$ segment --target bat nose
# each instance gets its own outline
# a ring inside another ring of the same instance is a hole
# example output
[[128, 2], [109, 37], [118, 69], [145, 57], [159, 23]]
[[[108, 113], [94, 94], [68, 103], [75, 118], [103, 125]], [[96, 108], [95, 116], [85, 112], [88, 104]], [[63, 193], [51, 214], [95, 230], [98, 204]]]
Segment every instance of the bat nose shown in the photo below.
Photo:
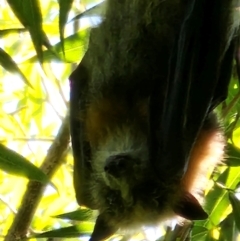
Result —
[[109, 174], [115, 177], [120, 177], [124, 174], [127, 169], [128, 164], [130, 160], [130, 157], [127, 155], [113, 155], [115, 156], [111, 156], [106, 159], [106, 163], [104, 167], [104, 171]]

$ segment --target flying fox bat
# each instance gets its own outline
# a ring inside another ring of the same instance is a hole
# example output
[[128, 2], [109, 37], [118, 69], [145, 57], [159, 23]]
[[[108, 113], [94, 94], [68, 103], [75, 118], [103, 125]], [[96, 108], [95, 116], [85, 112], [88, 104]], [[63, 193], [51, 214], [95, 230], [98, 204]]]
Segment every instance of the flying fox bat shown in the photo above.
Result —
[[74, 162], [74, 185], [78, 203], [100, 211], [90, 241], [105, 240], [119, 229], [126, 230], [144, 225], [154, 225], [164, 220], [178, 216], [191, 220], [206, 219], [207, 215], [202, 206], [202, 193], [206, 185], [207, 175], [223, 160], [225, 143], [223, 132], [216, 115], [212, 110], [226, 98], [231, 74], [235, 48], [236, 25], [234, 21], [235, 7], [239, 0], [168, 0], [164, 1], [158, 0], [107, 0], [106, 14], [101, 24], [92, 30], [87, 51], [79, 65], [70, 77], [70, 124]]

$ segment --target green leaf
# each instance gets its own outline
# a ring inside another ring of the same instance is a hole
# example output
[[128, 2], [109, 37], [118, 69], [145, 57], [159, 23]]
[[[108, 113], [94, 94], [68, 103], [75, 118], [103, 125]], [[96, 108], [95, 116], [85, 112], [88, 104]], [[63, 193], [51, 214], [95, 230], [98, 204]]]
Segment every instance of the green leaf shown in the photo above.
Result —
[[93, 215], [93, 211], [89, 209], [78, 209], [78, 210], [71, 212], [58, 215], [54, 216], [54, 217], [62, 219], [66, 219], [80, 221], [85, 221], [89, 220], [92, 216]]
[[39, 1], [37, 0], [7, 0], [8, 3], [16, 16], [23, 25], [29, 32], [30, 34], [40, 62], [42, 62], [42, 46], [44, 42], [48, 42], [42, 28], [42, 16]]
[[72, 5], [73, 1], [74, 0], [59, 0], [59, 9], [60, 7], [59, 14], [59, 27], [60, 39], [63, 53], [65, 56], [64, 49], [64, 28], [67, 21], [68, 15]]
[[226, 241], [237, 240], [238, 232], [236, 228], [236, 226], [234, 222], [233, 213], [231, 213], [222, 221], [220, 225], [221, 229], [219, 240], [224, 241]]
[[44, 173], [30, 162], [22, 156], [14, 151], [11, 150], [5, 147], [4, 145], [0, 144], [0, 169], [15, 175], [18, 175], [26, 177], [29, 179], [35, 180], [43, 183], [47, 183], [50, 181], [49, 180], [45, 173]]
[[104, 15], [106, 8], [106, 1], [104, 1], [98, 4], [93, 7], [92, 7], [85, 11], [80, 14], [76, 15], [74, 18], [69, 21], [70, 22], [81, 19], [81, 18], [85, 17], [102, 16]]
[[60, 238], [70, 238], [84, 236], [90, 236], [94, 226], [94, 223], [87, 222], [79, 225], [76, 225], [68, 227], [58, 229], [46, 232], [34, 236], [32, 237], [41, 238], [45, 237]]
[[229, 166], [240, 166], [240, 150], [238, 148], [231, 144], [228, 144], [227, 151], [228, 158], [227, 159], [226, 164]]
[[235, 193], [229, 192], [229, 199], [233, 209], [233, 215], [238, 231], [240, 231], [240, 200], [238, 199], [237, 198], [234, 194]]
[[216, 241], [216, 239], [214, 239], [211, 231], [209, 231], [206, 236], [205, 241]]
[[32, 86], [28, 80], [21, 71], [18, 67], [18, 66], [11, 57], [11, 56], [6, 53], [1, 47], [0, 50], [0, 65], [9, 72], [14, 74], [18, 74], [21, 79], [29, 86], [32, 87]]
[[8, 29], [0, 30], [0, 37], [2, 37], [7, 36], [7, 35], [16, 33], [20, 34], [20, 33], [28, 31], [24, 28], [11, 28], [13, 29]]
[[[215, 185], [213, 190], [208, 193], [206, 197], [206, 203], [204, 208], [209, 215], [209, 219], [202, 221], [198, 221], [196, 222], [198, 225], [208, 227], [206, 228], [211, 229], [215, 227], [214, 225], [220, 223], [223, 217], [224, 213], [226, 213], [227, 209], [230, 205], [228, 196], [228, 192], [227, 190], [216, 185]], [[227, 168], [219, 177], [217, 181], [218, 183], [222, 183], [224, 185], [229, 189], [230, 189], [234, 190], [239, 182], [240, 180], [240, 173], [239, 168], [233, 167], [229, 168]]]
[[[80, 31], [68, 37], [64, 40], [65, 57], [65, 59], [63, 54], [61, 42], [58, 43], [51, 48], [55, 51], [47, 50], [43, 52], [43, 62], [60, 61], [60, 62], [65, 61], [70, 63], [74, 62], [78, 62], [80, 60], [80, 56], [82, 56], [85, 51], [86, 46], [88, 37], [89, 31], [85, 30], [86, 31]], [[36, 56], [24, 61], [28, 63], [37, 61], [36, 60]], [[57, 53], [58, 55], [54, 54]]]
[[205, 228], [201, 226], [195, 226], [195, 224], [192, 230], [191, 240], [194, 241], [205, 241], [206, 238], [208, 234], [208, 229]]

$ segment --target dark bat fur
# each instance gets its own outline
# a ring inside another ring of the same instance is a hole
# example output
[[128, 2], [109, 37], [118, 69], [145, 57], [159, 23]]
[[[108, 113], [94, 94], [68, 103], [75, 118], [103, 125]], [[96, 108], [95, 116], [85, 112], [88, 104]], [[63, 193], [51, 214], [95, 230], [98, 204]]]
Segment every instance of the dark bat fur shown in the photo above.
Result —
[[152, 0], [148, 1], [138, 0], [107, 0], [107, 11], [102, 23], [91, 31], [88, 49], [80, 64], [70, 77], [71, 88], [70, 99], [70, 122], [74, 163], [74, 185], [78, 203], [100, 211], [91, 239], [93, 241], [103, 240], [115, 233], [118, 229], [125, 230], [133, 229], [143, 225], [155, 225], [164, 220], [178, 216], [191, 220], [208, 218], [201, 206], [203, 201], [202, 193], [207, 184], [207, 175], [223, 160], [225, 143], [223, 132], [213, 111], [216, 106], [226, 99], [228, 86], [230, 80], [235, 48], [234, 8], [239, 0], [190, 0]]

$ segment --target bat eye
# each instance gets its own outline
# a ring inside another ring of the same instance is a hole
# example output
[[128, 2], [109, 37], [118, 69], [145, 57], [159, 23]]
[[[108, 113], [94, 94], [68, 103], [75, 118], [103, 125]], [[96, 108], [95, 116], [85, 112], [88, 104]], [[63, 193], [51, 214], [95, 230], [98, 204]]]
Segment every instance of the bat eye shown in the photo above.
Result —
[[129, 156], [125, 155], [113, 155], [115, 156], [111, 156], [106, 159], [106, 163], [104, 167], [104, 171], [109, 174], [115, 177], [120, 177], [124, 174], [128, 167], [127, 163], [128, 164], [131, 158]]

